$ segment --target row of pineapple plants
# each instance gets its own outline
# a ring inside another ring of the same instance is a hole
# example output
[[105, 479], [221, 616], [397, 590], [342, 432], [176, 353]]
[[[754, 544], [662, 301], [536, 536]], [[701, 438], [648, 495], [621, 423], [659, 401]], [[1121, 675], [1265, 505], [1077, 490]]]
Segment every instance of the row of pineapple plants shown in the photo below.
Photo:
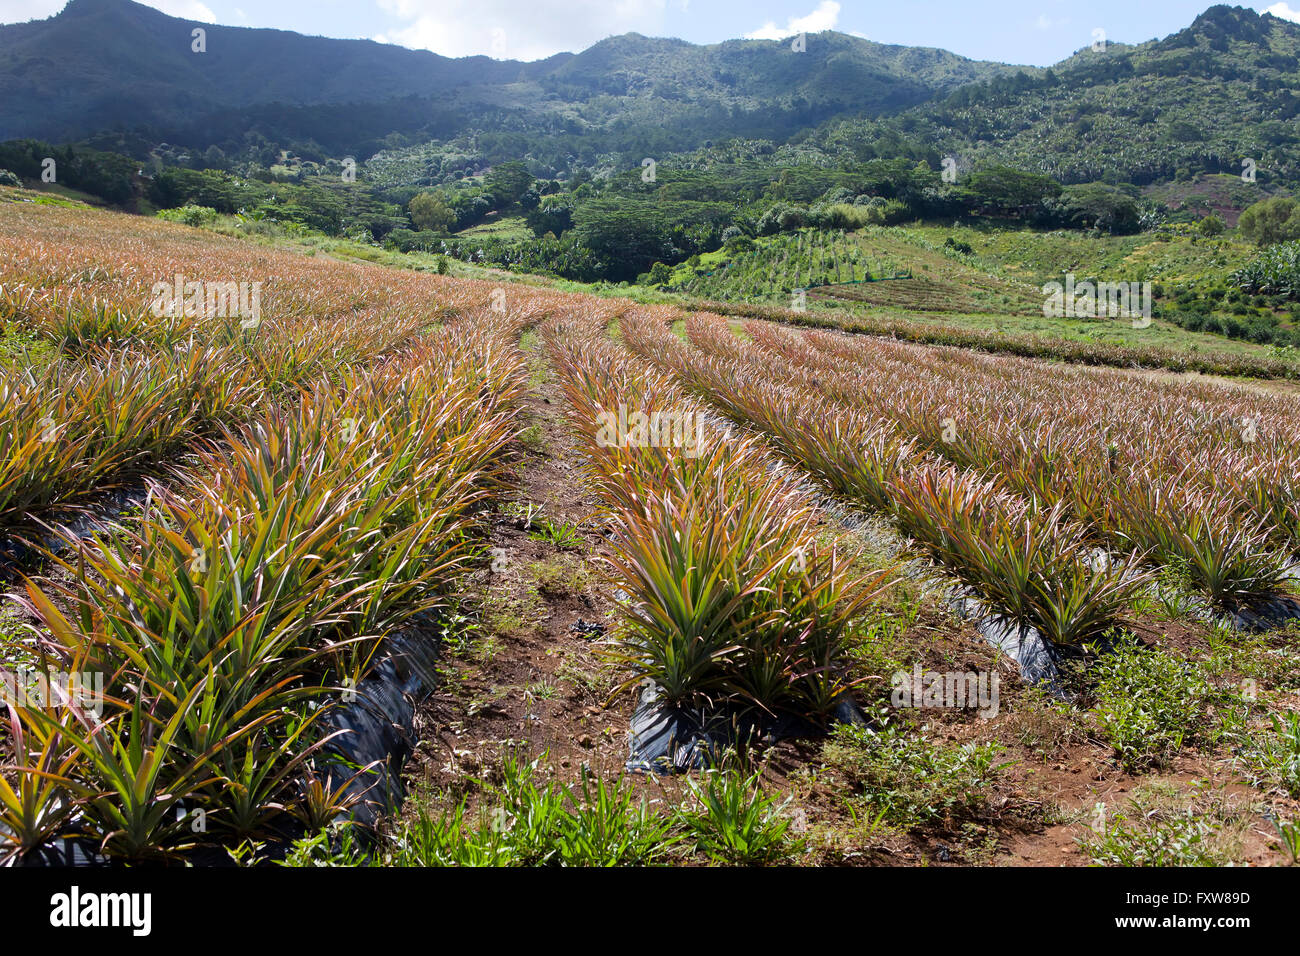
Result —
[[1300, 379], [1300, 362], [1282, 350], [1218, 351], [1211, 349], [1172, 348], [1154, 345], [1126, 345], [1032, 333], [1017, 333], [994, 329], [969, 327], [858, 310], [850, 314], [733, 300], [703, 302], [703, 307], [723, 314], [757, 318], [810, 328], [834, 329], [867, 336], [882, 337], [928, 345], [939, 345], [1011, 356], [1045, 359], [1082, 365], [1130, 369], [1140, 368], [1272, 379]]
[[518, 402], [527, 380], [508, 319], [484, 313], [398, 352], [371, 369], [348, 367], [304, 390], [300, 402], [272, 404], [225, 433], [223, 450], [205, 452], [180, 492], [153, 486], [144, 516], [58, 560], [61, 581], [29, 580], [20, 600], [35, 618], [34, 643], [43, 670], [103, 676], [103, 696], [91, 702], [51, 686], [44, 701], [7, 695], [6, 757], [0, 767], [0, 857], [23, 858], [57, 835], [81, 835], [114, 860], [140, 861], [279, 836], [294, 825], [315, 829], [338, 815], [349, 774], [322, 762], [322, 717], [359, 685], [387, 634], [442, 605], [455, 577], [478, 555], [470, 530], [471, 510], [501, 482], [502, 453], [519, 429]]
[[[115, 238], [122, 225], [107, 221], [108, 238], [97, 232], [74, 246], [50, 244], [50, 226], [0, 221], [0, 232], [16, 232], [0, 256], [0, 332], [9, 327], [55, 344], [57, 357], [50, 363], [10, 362], [0, 386], [0, 529], [25, 532], [52, 513], [82, 506], [105, 491], [156, 471], [180, 454], [320, 379], [365, 365], [415, 339], [424, 330], [463, 311], [488, 307], [497, 318], [524, 306], [543, 313], [560, 295], [508, 295], [490, 283], [458, 281], [269, 252], [242, 242], [219, 246], [215, 237], [204, 235], [202, 244], [180, 243], [164, 230], [154, 247], [138, 238], [159, 228], [146, 222]], [[162, 317], [152, 313], [149, 280], [174, 274], [185, 278], [270, 275], [257, 317], [245, 318], [184, 307]]]
[[[170, 349], [99, 349], [38, 368], [10, 368], [0, 384], [0, 527], [12, 529], [29, 523], [54, 507], [69, 508], [171, 458], [200, 439], [215, 436], [223, 425], [234, 425], [324, 375], [338, 375], [409, 340], [423, 323], [418, 320], [394, 325], [376, 324], [367, 328], [368, 348], [343, 349], [326, 328], [311, 335], [254, 345], [212, 345]], [[364, 336], [354, 333], [357, 346]]]
[[[202, 346], [274, 336], [279, 328], [290, 338], [318, 326], [330, 329], [339, 342], [349, 342], [353, 325], [364, 342], [367, 326], [400, 322], [407, 311], [416, 310], [427, 321], [505, 298], [493, 311], [515, 310], [515, 300], [537, 300], [540, 291], [509, 292], [498, 283], [455, 279], [419, 269], [405, 270], [290, 251], [162, 221], [90, 210], [8, 205], [0, 209], [0, 336], [12, 327], [64, 345], [70, 353], [92, 347], [170, 346], [195, 340]], [[232, 282], [259, 289], [260, 315], [209, 314], [209, 303], [221, 309], [220, 285]], [[581, 296], [550, 292], [539, 296], [550, 301], [579, 302]], [[165, 310], [156, 315], [160, 287]]]
[[1287, 592], [1287, 567], [1300, 545], [1300, 457], [1286, 424], [1296, 413], [1291, 399], [1260, 397], [1215, 385], [1176, 387], [1107, 371], [1051, 369], [1029, 363], [880, 343], [853, 342], [820, 333], [802, 336], [754, 323], [746, 328], [780, 370], [808, 379], [849, 408], [871, 409], [933, 453], [959, 465], [986, 472], [1044, 507], [1060, 506], [1089, 532], [1091, 546], [1148, 554], [1157, 561], [1186, 568], [1192, 583], [1218, 606], [1232, 609]]
[[716, 348], [706, 351], [685, 345], [658, 322], [649, 320], [623, 325], [630, 347], [672, 369], [681, 381], [737, 422], [764, 435], [784, 457], [823, 482], [833, 492], [891, 518], [904, 533], [1012, 625], [1023, 630], [1032, 627], [1054, 644], [1071, 645], [1101, 638], [1120, 621], [1145, 578], [1120, 562], [1097, 563], [1088, 556], [1086, 530], [1057, 507], [1045, 508], [986, 475], [942, 461], [889, 424], [850, 409], [809, 385], [771, 374], [772, 370], [752, 361], [758, 350], [715, 325], [712, 329]]
[[[841, 702], [850, 685], [844, 658], [856, 616], [881, 582], [850, 579], [842, 553], [818, 537], [816, 515], [807, 493], [772, 470], [772, 461], [754, 440], [736, 441], [709, 421], [704, 409], [692, 402], [670, 377], [610, 342], [598, 310], [545, 326], [550, 359], [560, 375], [594, 486], [607, 510], [612, 554], [607, 559], [607, 577], [624, 597], [616, 655], [626, 669], [625, 689], [652, 680], [667, 704], [716, 709], [729, 706], [771, 715], [783, 713], [824, 720]], [[621, 411], [689, 422], [689, 444], [656, 441], [648, 434], [621, 436], [609, 430]]]

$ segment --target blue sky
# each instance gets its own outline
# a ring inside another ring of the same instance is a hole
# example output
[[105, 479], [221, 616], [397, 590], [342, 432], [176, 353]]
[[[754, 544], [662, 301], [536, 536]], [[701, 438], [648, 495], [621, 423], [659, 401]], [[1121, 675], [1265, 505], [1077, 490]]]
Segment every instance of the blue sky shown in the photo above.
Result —
[[[561, 51], [578, 51], [609, 35], [631, 31], [704, 43], [744, 36], [775, 37], [832, 28], [881, 42], [941, 47], [972, 58], [1047, 66], [1092, 43], [1094, 30], [1101, 29], [1111, 41], [1137, 42], [1164, 36], [1189, 24], [1211, 0], [930, 0], [920, 2], [869, 0], [500, 0], [147, 0], [148, 4], [176, 16], [222, 24], [289, 29], [308, 34], [351, 38], [364, 37], [454, 56], [480, 54], [513, 59], [536, 59]], [[50, 16], [62, 8], [65, 0], [0, 0], [0, 23]], [[1248, 5], [1300, 22], [1300, 0], [1283, 3], [1266, 0]]]

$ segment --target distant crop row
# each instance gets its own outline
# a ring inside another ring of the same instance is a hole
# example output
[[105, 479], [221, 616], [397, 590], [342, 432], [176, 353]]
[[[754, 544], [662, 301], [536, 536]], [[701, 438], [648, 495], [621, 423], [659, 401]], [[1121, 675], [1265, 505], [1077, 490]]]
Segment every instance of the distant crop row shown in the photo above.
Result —
[[732, 258], [712, 271], [684, 266], [686, 277], [678, 289], [691, 295], [731, 299], [788, 299], [793, 290], [839, 284], [868, 282], [903, 274], [907, 270], [893, 261], [867, 255], [858, 243], [850, 239], [840, 230], [806, 230], [749, 243], [750, 249], [738, 249]]
[[[491, 306], [496, 316], [525, 306], [546, 312], [546, 295], [508, 295], [487, 283], [467, 282], [269, 251], [249, 243], [204, 236], [202, 242], [167, 224], [105, 216], [87, 228], [65, 210], [45, 210], [40, 217], [7, 216], [0, 225], [0, 333], [19, 331], [54, 344], [58, 357], [46, 366], [32, 369], [15, 359], [0, 387], [0, 528], [14, 528], [48, 516], [50, 509], [79, 506], [95, 495], [152, 470], [227, 426], [236, 425], [292, 392], [373, 361], [461, 310]], [[209, 311], [206, 295], [163, 297], [172, 308], [160, 315], [155, 285], [203, 289], [219, 283], [263, 284], [256, 315]]]
[[1046, 368], [1019, 361], [932, 350], [882, 341], [862, 342], [816, 332], [800, 338], [756, 323], [749, 328], [774, 357], [796, 361], [848, 406], [876, 411], [927, 450], [956, 464], [988, 472], [1023, 497], [1047, 507], [1064, 506], [1098, 544], [1122, 551], [1138, 551], [1186, 568], [1193, 582], [1218, 604], [1229, 606], [1260, 599], [1282, 590], [1285, 566], [1300, 549], [1300, 450], [1289, 430], [1297, 408], [1291, 399], [1256, 397], [1242, 390], [1207, 384], [1172, 386], [1111, 372]]
[[[1140, 580], [1117, 565], [1100, 565], [1088, 559], [1083, 531], [1058, 508], [1038, 508], [972, 470], [952, 466], [925, 455], [887, 423], [840, 408], [814, 387], [802, 387], [765, 376], [745, 358], [751, 347], [719, 338], [715, 355], [683, 349], [669, 354], [662, 339], [656, 345], [657, 354], [667, 354], [684, 380], [737, 421], [766, 435], [784, 456], [826, 483], [830, 489], [888, 516], [998, 612], [1020, 627], [1034, 627], [1055, 644], [1072, 644], [1099, 637], [1116, 624]], [[640, 331], [642, 349], [661, 336], [645, 326]]]
[[[188, 348], [146, 350], [97, 348], [74, 359], [62, 359], [41, 370], [13, 370], [0, 387], [0, 527], [23, 525], [53, 507], [71, 507], [190, 447], [197, 438], [214, 436], [222, 425], [235, 424], [289, 389], [303, 387], [324, 375], [339, 374], [366, 354], [362, 351], [343, 352], [327, 331], [277, 343], [265, 338], [257, 344], [203, 346], [191, 340]], [[412, 328], [373, 326], [368, 329], [376, 357], [401, 341]]]
[[1296, 452], [1283, 426], [1288, 411], [1277, 403], [1248, 400], [1243, 393], [1204, 395], [1094, 372], [1056, 370], [1027, 363], [823, 335], [800, 336], [757, 323], [748, 328], [756, 344], [745, 344], [722, 322], [693, 318], [687, 323], [694, 350], [654, 326], [625, 331], [633, 345], [656, 357], [729, 416], [768, 435], [783, 453], [836, 490], [894, 518], [902, 529], [1003, 614], [1059, 643], [1076, 643], [1113, 627], [1150, 561], [1174, 565], [1220, 607], [1234, 608], [1287, 592], [1285, 565], [1297, 549]]
[[1078, 341], [1027, 333], [1023, 334], [939, 324], [892, 317], [857, 314], [851, 317], [831, 313], [734, 302], [703, 301], [694, 303], [696, 308], [717, 313], [765, 319], [808, 328], [835, 329], [854, 334], [890, 338], [921, 344], [946, 346], [1031, 358], [1051, 359], [1074, 364], [1132, 369], [1142, 368], [1271, 379], [1300, 379], [1300, 363], [1294, 359], [1261, 353], [1256, 355], [1170, 349], [1156, 346], [1129, 346]]

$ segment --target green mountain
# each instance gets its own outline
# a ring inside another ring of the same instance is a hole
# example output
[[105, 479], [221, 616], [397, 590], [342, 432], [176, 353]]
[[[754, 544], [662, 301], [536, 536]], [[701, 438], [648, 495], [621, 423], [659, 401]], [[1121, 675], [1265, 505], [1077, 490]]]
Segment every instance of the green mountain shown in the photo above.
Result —
[[906, 134], [956, 158], [960, 170], [1001, 163], [1050, 175], [1064, 183], [1103, 181], [1144, 184], [1203, 173], [1243, 173], [1243, 160], [1253, 160], [1258, 181], [1297, 182], [1300, 174], [1300, 25], [1242, 7], [1212, 6], [1188, 27], [1163, 39], [1132, 46], [1113, 44], [1104, 52], [1086, 50], [1037, 75], [1003, 76], [963, 87], [943, 99], [887, 118], [848, 120], [831, 124], [814, 139], [824, 150], [872, 156], [881, 138]]
[[[649, 156], [698, 168], [748, 157], [760, 168], [848, 163], [905, 157], [937, 166], [941, 157], [954, 156], [960, 175], [1002, 163], [1068, 183], [1157, 184], [1208, 174], [1240, 174], [1249, 159], [1263, 184], [1300, 184], [1300, 25], [1240, 7], [1213, 6], [1186, 28], [1163, 39], [1082, 50], [1048, 70], [974, 61], [941, 50], [885, 45], [830, 31], [807, 37], [807, 52], [794, 52], [788, 42], [737, 40], [711, 45], [628, 34], [532, 63], [473, 57], [457, 59], [366, 41], [306, 37], [292, 32], [195, 24], [126, 0], [71, 0], [62, 13], [43, 21], [0, 27], [0, 140], [22, 137], [89, 145], [144, 160], [166, 142], [166, 162], [227, 167], [272, 166], [286, 147], [310, 163], [350, 155], [372, 160], [368, 172], [384, 185], [435, 185], [519, 158], [539, 177], [564, 177], [580, 169], [627, 169]], [[207, 52], [191, 51], [191, 29], [206, 29]]]
[[[1014, 68], [966, 59], [941, 50], [889, 46], [832, 32], [808, 37], [808, 53], [795, 53], [786, 42], [734, 41], [708, 46], [630, 34], [605, 40], [587, 50], [530, 63], [475, 57], [456, 59], [367, 41], [315, 38], [284, 31], [217, 26], [176, 19], [128, 0], [72, 0], [60, 14], [44, 21], [0, 26], [0, 140], [23, 137], [60, 141], [82, 140], [107, 130], [140, 131], [141, 138], [177, 142], [196, 149], [237, 144], [251, 135], [286, 144], [314, 144], [331, 153], [371, 153], [382, 145], [402, 145], [479, 130], [504, 133], [594, 135], [641, 126], [664, 132], [671, 148], [694, 148], [708, 138], [766, 135], [782, 139], [834, 117], [886, 115], [945, 95], [966, 84], [1007, 74]], [[206, 53], [191, 51], [191, 29], [206, 30]]]

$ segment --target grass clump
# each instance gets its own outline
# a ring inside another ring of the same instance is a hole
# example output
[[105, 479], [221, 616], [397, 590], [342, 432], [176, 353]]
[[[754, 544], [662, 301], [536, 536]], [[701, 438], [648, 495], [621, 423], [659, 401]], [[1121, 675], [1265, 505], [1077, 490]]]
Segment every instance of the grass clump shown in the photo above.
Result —
[[529, 570], [535, 579], [538, 593], [550, 597], [565, 597], [582, 593], [588, 586], [590, 576], [585, 566], [558, 556], [530, 564]]
[[692, 792], [699, 809], [680, 812], [681, 819], [697, 851], [716, 862], [750, 866], [774, 863], [788, 858], [798, 847], [798, 842], [790, 839], [788, 834], [792, 821], [784, 812], [789, 800], [778, 803], [776, 797], [762, 794], [757, 775], [744, 776], [735, 772], [714, 771], [706, 774], [704, 782], [691, 781]]
[[928, 736], [925, 727], [913, 728], [882, 710], [873, 727], [843, 726], [836, 728], [824, 749], [823, 758], [827, 766], [845, 777], [856, 792], [849, 800], [867, 809], [870, 817], [882, 815], [883, 822], [903, 829], [975, 812], [984, 800], [983, 793], [1010, 763], [997, 763], [998, 745], [992, 744], [943, 745]]
[[1185, 747], [1209, 741], [1212, 725], [1208, 710], [1218, 695], [1200, 669], [1165, 653], [1140, 647], [1135, 641], [1127, 641], [1102, 656], [1090, 667], [1096, 701], [1093, 713], [1104, 737], [1111, 745], [1123, 768], [1131, 773], [1165, 766]]
[[1234, 862], [1241, 852], [1244, 834], [1253, 821], [1251, 811], [1223, 793], [1205, 795], [1199, 786], [1189, 790], [1181, 784], [1154, 780], [1135, 791], [1127, 807], [1097, 825], [1092, 835], [1079, 840], [1081, 849], [1096, 865], [1132, 867], [1199, 866], [1223, 866]]
[[501, 783], [488, 789], [497, 806], [486, 806], [477, 814], [470, 814], [463, 802], [437, 818], [421, 806], [415, 819], [407, 823], [393, 837], [383, 862], [396, 866], [640, 866], [661, 863], [678, 842], [671, 817], [653, 812], [643, 796], [639, 801], [624, 782], [609, 783], [584, 773], [580, 788], [539, 781], [537, 760], [526, 763], [507, 757], [501, 768]]
[[534, 523], [534, 528], [529, 535], [533, 539], [546, 542], [561, 550], [581, 550], [583, 543], [579, 525], [565, 521], [554, 521], [544, 516]]
[[1012, 717], [1012, 725], [1017, 742], [1044, 761], [1064, 751], [1066, 747], [1080, 737], [1079, 712], [1069, 704], [1056, 699], [1051, 693], [1040, 687], [1032, 687], [1025, 690]]
[[1284, 715], [1270, 714], [1270, 729], [1262, 732], [1256, 731], [1245, 735], [1239, 754], [1239, 758], [1252, 785], [1268, 790], [1279, 791], [1293, 798], [1300, 798], [1300, 713], [1290, 712]]

